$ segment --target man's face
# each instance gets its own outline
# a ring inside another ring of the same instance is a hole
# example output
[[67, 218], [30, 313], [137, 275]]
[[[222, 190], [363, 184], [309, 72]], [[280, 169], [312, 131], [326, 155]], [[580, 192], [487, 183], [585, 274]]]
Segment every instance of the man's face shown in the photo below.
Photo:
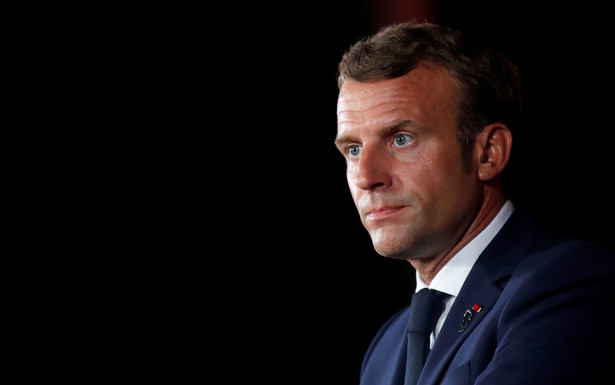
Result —
[[347, 160], [347, 181], [362, 222], [369, 233], [376, 251], [382, 255], [404, 259], [429, 259], [445, 253], [455, 245], [469, 225], [479, 204], [481, 191], [476, 172], [464, 172], [456, 129], [457, 105], [457, 87], [447, 72], [435, 66], [417, 68], [402, 77], [376, 82], [360, 82], [349, 80], [341, 87], [337, 108], [338, 128], [336, 144]]

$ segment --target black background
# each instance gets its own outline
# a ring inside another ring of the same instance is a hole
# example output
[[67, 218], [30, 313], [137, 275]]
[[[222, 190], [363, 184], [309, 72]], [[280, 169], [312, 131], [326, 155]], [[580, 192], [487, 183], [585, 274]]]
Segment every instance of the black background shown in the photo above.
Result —
[[157, 323], [168, 344], [158, 351], [163, 359], [177, 359], [178, 373], [195, 372], [205, 378], [214, 370], [225, 379], [222, 383], [258, 382], [292, 384], [358, 384], [361, 359], [373, 335], [391, 314], [409, 302], [414, 286], [414, 272], [408, 263], [386, 259], [376, 254], [356, 212], [346, 184], [344, 160], [332, 144], [336, 134], [337, 62], [350, 44], [388, 22], [410, 18], [423, 19], [483, 36], [517, 64], [525, 80], [527, 136], [515, 141], [520, 159], [518, 179], [513, 190], [514, 203], [524, 206], [539, 219], [568, 235], [592, 240], [614, 250], [613, 227], [613, 130], [612, 23], [604, 7], [558, 3], [470, 1], [422, 1], [423, 9], [410, 1], [391, 17], [392, 1], [353, 0], [286, 3], [213, 4], [205, 13], [189, 16], [190, 26], [178, 29], [188, 36], [178, 44], [176, 70], [186, 64], [188, 71], [177, 75], [187, 92], [177, 96], [182, 109], [197, 117], [195, 124], [179, 113], [176, 120], [199, 134], [178, 138], [173, 153], [190, 165], [184, 169], [167, 171], [179, 186], [172, 194], [181, 220], [163, 227], [177, 233], [171, 254], [161, 261], [162, 280], [152, 280], [171, 324]]
[[[521, 165], [513, 200], [562, 233], [595, 241], [615, 251], [613, 187], [613, 26], [611, 9], [586, 3], [467, 0], [319, 0], [308, 2], [218, 2], [188, 4], [148, 3], [32, 7], [11, 27], [10, 40], [17, 49], [6, 54], [19, 65], [12, 102], [18, 106], [22, 126], [36, 120], [37, 131], [27, 126], [23, 143], [35, 149], [10, 161], [27, 163], [22, 190], [27, 200], [17, 207], [23, 214], [13, 229], [21, 234], [18, 245], [29, 252], [16, 288], [29, 294], [22, 304], [27, 320], [22, 348], [43, 359], [31, 364], [37, 374], [94, 378], [151, 379], [176, 382], [358, 385], [361, 360], [372, 337], [389, 316], [409, 302], [415, 284], [411, 265], [377, 256], [356, 212], [346, 184], [344, 160], [332, 144], [336, 134], [337, 62], [351, 44], [389, 22], [411, 19], [433, 21], [484, 37], [517, 63], [525, 80], [527, 136], [514, 139]], [[21, 231], [21, 222], [34, 232]]]

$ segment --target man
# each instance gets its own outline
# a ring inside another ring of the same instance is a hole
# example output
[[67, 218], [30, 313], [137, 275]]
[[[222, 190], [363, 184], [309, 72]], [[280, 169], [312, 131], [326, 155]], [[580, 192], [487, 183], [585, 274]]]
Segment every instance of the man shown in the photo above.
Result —
[[[522, 87], [518, 69], [491, 47], [453, 30], [432, 24], [401, 23], [385, 27], [373, 36], [357, 42], [344, 55], [339, 65], [338, 131], [335, 144], [347, 161], [347, 181], [356, 207], [378, 253], [387, 257], [406, 260], [416, 269], [417, 287], [410, 306], [393, 315], [376, 335], [366, 353], [361, 370], [361, 385], [418, 384], [455, 384], [524, 385], [613, 383], [606, 375], [615, 347], [615, 327], [611, 322], [615, 303], [615, 256], [591, 243], [566, 239], [542, 228], [509, 199], [507, 186], [514, 132], [520, 128], [522, 108]], [[430, 293], [445, 293], [442, 307], [429, 331], [429, 350], [417, 369], [409, 342], [413, 338], [409, 318], [418, 292], [427, 287]]]

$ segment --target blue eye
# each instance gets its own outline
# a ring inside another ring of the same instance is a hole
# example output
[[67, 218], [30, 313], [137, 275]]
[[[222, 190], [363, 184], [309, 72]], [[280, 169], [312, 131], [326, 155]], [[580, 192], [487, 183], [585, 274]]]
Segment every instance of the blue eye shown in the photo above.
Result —
[[357, 145], [352, 145], [348, 146], [348, 153], [350, 157], [358, 157], [361, 151], [361, 147]]
[[406, 146], [410, 144], [411, 144], [414, 139], [413, 137], [407, 134], [399, 134], [395, 136], [394, 141], [395, 145], [402, 147]]

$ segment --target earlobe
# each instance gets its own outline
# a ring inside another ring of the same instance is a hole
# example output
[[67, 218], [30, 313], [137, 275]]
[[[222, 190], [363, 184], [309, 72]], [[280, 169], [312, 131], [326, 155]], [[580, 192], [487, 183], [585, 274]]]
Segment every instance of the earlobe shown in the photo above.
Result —
[[484, 128], [483, 130], [476, 138], [475, 146], [477, 151], [478, 169], [478, 175], [481, 180], [486, 181], [497, 177], [503, 170], [508, 163], [510, 156], [512, 144], [512, 135], [508, 126], [502, 123], [492, 123]]

